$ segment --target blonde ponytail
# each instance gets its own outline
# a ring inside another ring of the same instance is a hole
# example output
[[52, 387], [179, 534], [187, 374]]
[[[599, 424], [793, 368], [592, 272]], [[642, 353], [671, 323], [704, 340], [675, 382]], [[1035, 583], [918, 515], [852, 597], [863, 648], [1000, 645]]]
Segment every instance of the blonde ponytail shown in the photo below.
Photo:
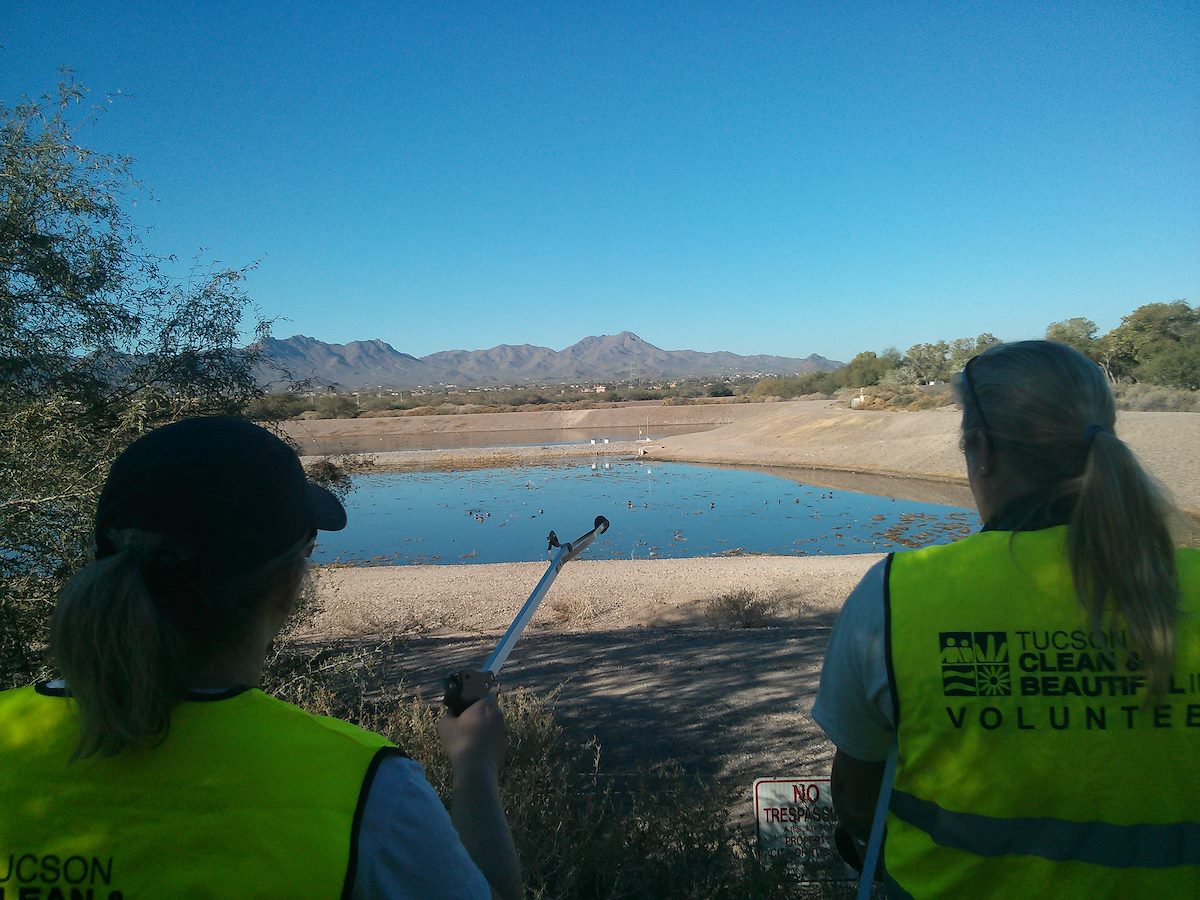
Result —
[[1048, 505], [1064, 499], [1074, 503], [1068, 529], [1069, 558], [1077, 598], [1094, 627], [1126, 625], [1138, 654], [1152, 695], [1165, 690], [1174, 659], [1175, 627], [1179, 614], [1180, 589], [1169, 525], [1170, 505], [1129, 449], [1114, 433], [1116, 409], [1109, 384], [1100, 368], [1074, 349], [1050, 341], [1025, 341], [992, 347], [971, 361], [961, 393], [964, 440], [984, 435], [998, 454], [1006, 456], [1014, 472], [1020, 473], [1026, 490]]
[[79, 713], [80, 735], [73, 759], [115, 754], [126, 749], [149, 746], [167, 737], [172, 710], [186, 694], [188, 676], [198, 665], [241, 645], [264, 603], [290, 603], [299, 595], [306, 570], [306, 541], [248, 575], [217, 582], [205, 577], [202, 561], [181, 560], [161, 536], [134, 529], [105, 532], [116, 552], [83, 567], [61, 592], [51, 622], [50, 647]]
[[182, 665], [186, 655], [183, 636], [157, 607], [146, 581], [145, 562], [159, 551], [162, 541], [154, 535], [136, 533], [116, 554], [86, 565], [62, 591], [52, 618], [50, 639], [54, 655], [77, 707], [80, 721], [80, 737], [73, 758], [84, 758], [95, 754], [112, 755], [128, 747], [153, 743], [166, 736], [171, 711], [184, 690]]
[[1116, 627], [1121, 620], [1128, 627], [1134, 646], [1138, 648], [1151, 694], [1160, 694], [1166, 690], [1174, 655], [1180, 593], [1173, 543], [1168, 525], [1169, 507], [1156, 485], [1150, 480], [1128, 447], [1109, 430], [1095, 434], [1080, 484], [1068, 533], [1069, 552], [1077, 595], [1091, 622]]

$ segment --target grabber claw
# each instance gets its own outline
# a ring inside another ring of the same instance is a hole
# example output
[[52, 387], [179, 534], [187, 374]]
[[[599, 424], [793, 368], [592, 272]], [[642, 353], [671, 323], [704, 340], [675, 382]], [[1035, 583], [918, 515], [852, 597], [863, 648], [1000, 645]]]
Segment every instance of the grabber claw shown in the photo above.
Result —
[[491, 672], [479, 670], [464, 670], [447, 676], [443, 702], [453, 716], [457, 716], [476, 701], [483, 698], [497, 683], [496, 676]]

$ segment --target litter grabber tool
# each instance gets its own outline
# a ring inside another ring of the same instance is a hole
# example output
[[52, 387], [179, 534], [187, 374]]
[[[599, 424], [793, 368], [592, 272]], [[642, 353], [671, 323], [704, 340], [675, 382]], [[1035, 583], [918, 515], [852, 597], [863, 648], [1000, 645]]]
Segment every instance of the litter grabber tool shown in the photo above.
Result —
[[443, 702], [455, 717], [476, 701], [484, 697], [495, 684], [500, 670], [561, 569], [568, 562], [580, 555], [598, 534], [602, 534], [609, 528], [609, 522], [604, 516], [596, 516], [592, 530], [573, 541], [564, 544], [560, 543], [554, 531], [549, 532], [547, 551], [550, 555], [550, 562], [546, 571], [493, 652], [480, 670], [466, 670], [447, 676]]

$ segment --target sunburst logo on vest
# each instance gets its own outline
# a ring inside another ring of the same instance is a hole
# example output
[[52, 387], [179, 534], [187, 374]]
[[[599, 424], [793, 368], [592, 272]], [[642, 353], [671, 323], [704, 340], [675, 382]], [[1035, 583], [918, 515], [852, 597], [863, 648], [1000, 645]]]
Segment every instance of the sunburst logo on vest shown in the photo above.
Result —
[[939, 632], [939, 647], [944, 695], [949, 696], [1010, 696], [1012, 692], [1012, 680], [1009, 664], [1008, 635], [1004, 632], [989, 631], [985, 632]]

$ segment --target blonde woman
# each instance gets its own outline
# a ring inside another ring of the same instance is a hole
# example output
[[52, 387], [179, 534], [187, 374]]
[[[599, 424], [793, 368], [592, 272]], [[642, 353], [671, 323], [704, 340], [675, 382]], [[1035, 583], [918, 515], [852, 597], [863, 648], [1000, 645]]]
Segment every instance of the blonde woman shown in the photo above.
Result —
[[[841, 823], [863, 849], [874, 822], [887, 825], [880, 874], [891, 897], [1200, 897], [1200, 551], [1172, 547], [1165, 504], [1127, 446], [1116, 436], [1114, 401], [1101, 369], [1074, 350], [1052, 342], [1030, 341], [997, 346], [969, 361], [957, 384], [963, 410], [961, 447], [984, 530], [954, 544], [895, 554], [871, 569], [848, 599], [833, 631], [813, 715], [836, 747], [832, 787]], [[895, 779], [883, 777], [890, 755]]]
[[186, 420], [151, 432], [133, 444], [113, 465], [100, 499], [95, 527], [96, 557], [65, 589], [53, 614], [51, 645], [65, 679], [0, 694], [0, 896], [120, 898], [186, 897], [518, 897], [521, 890], [516, 854], [498, 796], [497, 777], [508, 739], [501, 714], [490, 697], [441, 724], [442, 739], [454, 768], [454, 812], [449, 816], [420, 769], [384, 738], [337, 720], [310, 715], [257, 690], [268, 645], [295, 606], [317, 532], [344, 528], [346, 513], [335, 496], [307, 481], [295, 453], [268, 431], [240, 419], [217, 417]]

